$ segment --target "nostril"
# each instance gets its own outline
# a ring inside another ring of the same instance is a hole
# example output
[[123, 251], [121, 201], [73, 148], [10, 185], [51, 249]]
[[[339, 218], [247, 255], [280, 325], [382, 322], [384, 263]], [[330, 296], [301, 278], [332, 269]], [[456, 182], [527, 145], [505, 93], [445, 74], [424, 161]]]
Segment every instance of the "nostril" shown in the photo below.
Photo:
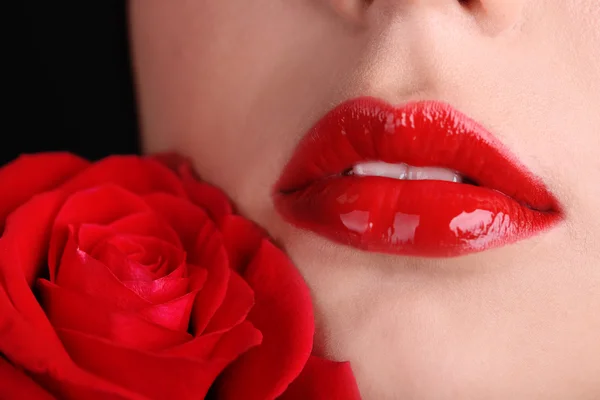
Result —
[[[486, 10], [484, 6], [485, 2], [490, 0], [328, 0], [337, 10], [341, 14], [347, 17], [352, 17], [352, 21], [357, 21], [364, 17], [367, 11], [379, 8], [382, 10], [400, 10], [412, 7], [445, 7], [457, 9], [478, 19], [486, 15]], [[507, 4], [518, 0], [506, 0]], [[498, 0], [499, 4], [503, 0]], [[386, 14], [391, 14], [383, 11]]]
[[[483, 4], [484, 0], [388, 0], [387, 3], [403, 3], [407, 6], [412, 5], [410, 6], [437, 5], [442, 5], [459, 7], [468, 12], [471, 13], [477, 14], [481, 12], [483, 8]], [[359, 4], [363, 11], [372, 7], [376, 7], [380, 3], [386, 3], [386, 0], [348, 0], [348, 1], [358, 5]], [[505, 0], [508, 2], [517, 0]], [[341, 2], [345, 0], [337, 0]]]
[[[458, 0], [459, 4], [460, 4], [466, 7], [473, 6], [471, 5], [477, 1], [475, 0]], [[363, 0], [364, 4], [365, 4], [368, 6], [370, 6], [376, 0]]]
[[477, 2], [478, 1], [472, 0], [458, 0], [459, 4], [466, 8], [471, 9], [475, 7]]

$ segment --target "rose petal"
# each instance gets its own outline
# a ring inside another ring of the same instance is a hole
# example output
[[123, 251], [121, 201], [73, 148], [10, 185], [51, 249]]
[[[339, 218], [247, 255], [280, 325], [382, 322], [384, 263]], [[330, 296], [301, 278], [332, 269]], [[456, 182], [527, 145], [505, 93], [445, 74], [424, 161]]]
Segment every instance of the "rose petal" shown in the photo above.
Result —
[[150, 155], [150, 157], [155, 160], [159, 162], [166, 167], [178, 174], [180, 169], [183, 165], [190, 164], [190, 160], [178, 153], [172, 152], [161, 152]]
[[201, 362], [192, 359], [165, 355], [151, 354], [118, 346], [108, 341], [78, 332], [66, 329], [57, 329], [63, 342], [78, 364], [90, 371], [122, 386], [153, 399], [200, 399], [204, 397], [214, 380], [231, 360], [233, 354], [235, 358], [250, 347], [256, 344], [258, 335], [252, 336], [245, 331], [229, 343], [224, 343], [223, 354], [230, 357], [221, 357]]
[[[96, 260], [107, 267], [117, 279], [121, 281], [130, 280], [137, 280], [147, 282], [152, 282], [156, 278], [154, 273], [148, 266], [142, 265], [130, 259], [118, 249], [105, 243], [100, 243], [99, 245], [100, 249], [97, 248], [93, 250], [96, 253], [101, 252], [100, 256], [101, 260]], [[92, 259], [98, 259], [89, 254], [88, 254]]]
[[315, 356], [311, 356], [299, 377], [295, 380], [278, 400], [303, 400], [307, 399], [316, 400], [345, 399], [343, 400], [360, 400], [361, 398], [359, 390], [351, 368], [349, 363], [345, 362], [336, 362], [323, 359]]
[[108, 249], [111, 249], [110, 253], [118, 254], [120, 257], [139, 265], [143, 265], [143, 268], [151, 271], [160, 261], [156, 255], [152, 250], [145, 247], [134, 238], [121, 235], [112, 236], [100, 243], [94, 249], [89, 255], [106, 265], [110, 270], [111, 263], [104, 259], [104, 256]]
[[[182, 265], [167, 276], [150, 282], [134, 281], [123, 281], [123, 285], [130, 289], [144, 299], [153, 304], [164, 303], [175, 298], [180, 297], [189, 292], [199, 292], [204, 286], [208, 274], [204, 268], [189, 264]], [[189, 276], [186, 278], [182, 278], [185, 274], [187, 270]]]
[[191, 336], [184, 332], [180, 332], [160, 326], [131, 313], [124, 313], [115, 308], [111, 308], [97, 300], [60, 287], [46, 280], [38, 280], [38, 287], [40, 291], [41, 302], [49, 319], [55, 328], [62, 328], [76, 330], [104, 338], [127, 347], [145, 350], [157, 350], [181, 344], [191, 340]]
[[64, 184], [63, 188], [71, 192], [112, 184], [122, 187], [128, 191], [140, 195], [157, 192], [162, 192], [184, 197], [186, 196], [180, 180], [173, 172], [155, 160], [145, 157], [116, 155], [108, 157], [93, 164]]
[[[0, 352], [13, 363], [36, 375], [52, 382], [58, 376], [62, 377], [60, 381], [56, 381], [52, 391], [63, 398], [110, 399], [133, 399], [137, 397], [134, 393], [124, 390], [113, 384], [97, 378], [77, 368], [72, 362], [41, 307], [35, 298], [26, 279], [26, 275], [31, 279], [39, 273], [38, 269], [47, 251], [47, 243], [51, 225], [55, 215], [63, 201], [64, 195], [61, 191], [53, 191], [36, 196], [15, 211], [7, 221], [5, 232], [0, 239]], [[23, 243], [27, 243], [27, 249], [20, 248]]]
[[[160, 279], [148, 282], [146, 281], [121, 281], [125, 286], [152, 304], [156, 304], [163, 303], [181, 296], [190, 291], [190, 278], [183, 278], [188, 266], [184, 264], [170, 274]], [[200, 290], [204, 284], [198, 280], [194, 284], [198, 286], [191, 290]], [[204, 282], [206, 278], [206, 271], [202, 269], [197, 273], [201, 275]]]
[[[81, 370], [72, 362], [62, 344], [23, 278], [21, 278], [19, 287], [25, 287], [16, 305], [21, 306], [19, 310], [15, 309], [3, 288], [4, 283], [0, 282], [0, 353], [9, 359], [13, 364], [18, 365], [35, 376], [38, 382], [43, 381], [45, 387], [49, 389], [60, 398], [71, 399], [141, 399], [138, 395]], [[28, 305], [36, 309], [35, 313], [30, 310], [25, 311], [26, 306], [22, 300], [30, 296], [36, 303]], [[15, 277], [11, 282], [14, 286], [19, 279]], [[3, 265], [0, 260], [0, 272]], [[28, 315], [31, 319], [23, 318]]]
[[217, 223], [221, 221], [227, 216], [232, 214], [232, 207], [224, 193], [216, 187], [196, 180], [190, 176], [183, 175], [183, 181], [184, 187], [191, 201], [195, 204], [205, 209], [213, 220]]
[[[0, 353], [17, 365], [27, 370], [34, 371], [44, 371], [49, 369], [60, 370], [68, 363], [69, 359], [65, 350], [38, 303], [32, 304], [23, 304], [23, 298], [27, 297], [25, 292], [21, 294], [22, 299], [18, 299], [21, 304], [13, 304], [1, 284], [0, 289]], [[37, 307], [37, 310], [28, 310], [27, 314], [21, 312], [23, 305], [29, 308]], [[33, 297], [29, 288], [21, 278], [26, 291]]]
[[0, 357], [0, 393], [4, 398], [9, 399], [47, 400], [55, 399], [56, 398], [42, 388], [29, 377], [6, 361], [1, 355]]
[[2, 232], [6, 218], [12, 211], [35, 195], [55, 188], [69, 178], [88, 166], [89, 162], [72, 154], [66, 153], [44, 153], [31, 155], [23, 155], [0, 168], [0, 188], [4, 188], [0, 200], [0, 232]]
[[189, 291], [195, 291], [200, 292], [204, 287], [208, 278], [208, 272], [205, 268], [192, 264], [187, 264], [188, 273], [189, 277]]
[[58, 191], [54, 191], [35, 196], [27, 203], [19, 208], [8, 217], [4, 233], [0, 238], [0, 257], [5, 256], [7, 269], [20, 268], [19, 273], [23, 274], [30, 287], [39, 274], [47, 272], [42, 270], [45, 265], [44, 261], [47, 255], [49, 238], [53, 221], [60, 208], [65, 200], [65, 193]]
[[[161, 258], [159, 258], [155, 264], [151, 266], [150, 266], [154, 274], [156, 278], [164, 276], [169, 273], [169, 272], [173, 267], [169, 265], [169, 263]], [[181, 264], [185, 265], [185, 262]]]
[[263, 240], [260, 248], [247, 269], [245, 278], [254, 291], [256, 304], [252, 309], [248, 318], [263, 334], [263, 343], [245, 354], [226, 371], [219, 386], [220, 399], [273, 399], [280, 395], [301, 372], [309, 357], [312, 349], [314, 329], [314, 320], [310, 294], [302, 277], [287, 257], [267, 240]]
[[[154, 279], [162, 277], [170, 273], [185, 263], [186, 253], [179, 248], [169, 243], [157, 238], [126, 234], [115, 234], [97, 245], [92, 251], [90, 255], [105, 264], [122, 280], [129, 280], [134, 279], [131, 275], [132, 272], [130, 266], [134, 264], [142, 265], [145, 270], [143, 275], [150, 275]], [[123, 263], [124, 259], [130, 261], [129, 263]]]
[[215, 186], [202, 182], [195, 177], [190, 163], [186, 163], [181, 165], [178, 171], [188, 196], [192, 202], [206, 210], [214, 221], [218, 223], [222, 221], [227, 216], [232, 214], [232, 207], [227, 196], [219, 189]]
[[207, 277], [203, 288], [198, 294], [192, 314], [192, 328], [196, 335], [203, 333], [210, 321], [224, 301], [228, 288], [230, 276], [232, 272], [229, 266], [229, 261], [222, 243], [220, 232], [217, 231], [211, 220], [207, 220], [197, 238], [197, 242], [191, 251], [189, 259], [200, 264], [207, 270]]
[[192, 305], [195, 298], [195, 294], [186, 295], [174, 302], [156, 306], [152, 306], [144, 299], [124, 286], [118, 279], [106, 266], [75, 247], [74, 233], [71, 233], [63, 254], [63, 257], [57, 280], [58, 285], [87, 294], [98, 299], [102, 299], [106, 304], [123, 310], [136, 311], [154, 323], [174, 329], [186, 330], [189, 323]]
[[[53, 191], [36, 196], [15, 211], [7, 220], [5, 231], [0, 238], [0, 352], [12, 360], [17, 360], [19, 365], [29, 367], [36, 364], [36, 359], [41, 364], [49, 363], [56, 357], [55, 362], [59, 362], [59, 355], [65, 358], [66, 354], [59, 340], [34, 296], [30, 287], [36, 276], [42, 273], [43, 261], [47, 252], [47, 244], [52, 222], [64, 199], [64, 193], [57, 191]], [[44, 343], [44, 351], [36, 351], [36, 344]], [[24, 365], [31, 359], [33, 364]], [[30, 339], [34, 344], [27, 344]]]
[[112, 223], [109, 226], [117, 232], [142, 235], [159, 238], [173, 245], [178, 248], [184, 248], [176, 232], [153, 212], [147, 212], [127, 216]]
[[75, 226], [85, 223], [108, 224], [127, 215], [150, 211], [148, 205], [137, 196], [123, 189], [113, 185], [108, 185], [76, 193], [67, 200], [56, 218], [54, 225], [50, 242], [49, 259], [48, 261], [51, 281], [55, 279], [57, 264], [60, 259], [69, 231], [68, 226]]
[[195, 205], [188, 200], [160, 193], [155, 193], [143, 197], [147, 204], [171, 226], [177, 233], [183, 244], [184, 249], [188, 250], [194, 246], [199, 230], [207, 224], [212, 222], [204, 210]]
[[141, 309], [147, 307], [151, 304], [129, 289], [125, 287], [122, 283], [105, 265], [91, 257], [86, 253], [78, 249], [73, 234], [70, 234], [64, 252], [56, 282], [59, 286], [86, 294], [92, 297], [104, 300], [108, 304], [119, 308], [119, 309], [132, 311]]
[[212, 359], [226, 360], [228, 365], [249, 349], [258, 345], [262, 342], [262, 334], [249, 321], [244, 321], [228, 331], [216, 332], [209, 334], [196, 337], [192, 340], [181, 345], [164, 350], [162, 354], [195, 359], [199, 361], [204, 361]]
[[77, 233], [77, 241], [79, 248], [89, 254], [91, 254], [97, 245], [116, 233], [117, 231], [108, 225], [103, 225], [88, 223], [83, 223], [77, 227], [73, 226], [73, 231]]
[[161, 304], [156, 304], [138, 311], [143, 316], [154, 323], [175, 331], [187, 332], [190, 322], [190, 318], [191, 312], [197, 292], [191, 292], [177, 299]]
[[222, 304], [211, 319], [204, 333], [228, 330], [245, 320], [254, 303], [254, 295], [253, 291], [243, 278], [235, 272], [231, 272], [226, 296]]
[[78, 231], [78, 241], [82, 250], [91, 253], [93, 249], [100, 241], [118, 233], [122, 234], [124, 233], [142, 235], [159, 238], [172, 245], [178, 248], [183, 247], [176, 232], [153, 212], [143, 212], [126, 216], [108, 225], [88, 224], [82, 224]]
[[[224, 336], [229, 334], [232, 330], [228, 331], [222, 331], [205, 334], [195, 337], [191, 340], [178, 346], [176, 346], [163, 350], [162, 354], [195, 359], [201, 361], [208, 360], [215, 349], [218, 343], [222, 340]], [[251, 323], [244, 321], [244, 323], [252, 327], [251, 332], [258, 331], [253, 327]]]
[[223, 239], [231, 264], [231, 268], [243, 275], [245, 269], [254, 256], [264, 238], [266, 238], [266, 233], [255, 224], [248, 220], [236, 215], [231, 215], [224, 218], [220, 225], [220, 229], [223, 234]]
[[85, 399], [86, 400], [148, 400], [146, 397], [120, 387], [106, 380], [99, 378], [80, 369], [75, 364], [71, 371], [64, 372], [65, 376], [56, 377], [39, 374], [34, 374], [37, 381], [45, 380], [52, 387], [52, 391], [58, 399], [73, 400]]
[[158, 213], [163, 216], [178, 233], [188, 253], [188, 262], [202, 266], [208, 274], [202, 291], [199, 292], [192, 313], [192, 331], [197, 335], [202, 333], [210, 320], [225, 298], [230, 274], [229, 262], [223, 245], [222, 238], [213, 221], [208, 217], [204, 211], [186, 200], [160, 194], [144, 197], [149, 205]]

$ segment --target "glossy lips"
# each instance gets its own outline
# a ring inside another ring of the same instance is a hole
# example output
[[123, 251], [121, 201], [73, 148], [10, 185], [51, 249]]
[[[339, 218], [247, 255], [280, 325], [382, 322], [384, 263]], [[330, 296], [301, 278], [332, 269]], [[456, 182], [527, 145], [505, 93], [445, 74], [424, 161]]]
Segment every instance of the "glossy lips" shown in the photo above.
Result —
[[[341, 104], [315, 125], [301, 142], [275, 187], [274, 197], [276, 207], [283, 217], [298, 227], [310, 230], [335, 241], [365, 250], [406, 255], [445, 257], [462, 255], [508, 244], [531, 236], [550, 227], [561, 218], [557, 202], [541, 182], [520, 163], [482, 126], [445, 104], [436, 102], [417, 102], [398, 109], [374, 98], [362, 98]], [[434, 180], [402, 180], [378, 176], [360, 176], [346, 173], [358, 164], [373, 161], [397, 164], [402, 163], [417, 167], [439, 167], [458, 172], [466, 183]]]

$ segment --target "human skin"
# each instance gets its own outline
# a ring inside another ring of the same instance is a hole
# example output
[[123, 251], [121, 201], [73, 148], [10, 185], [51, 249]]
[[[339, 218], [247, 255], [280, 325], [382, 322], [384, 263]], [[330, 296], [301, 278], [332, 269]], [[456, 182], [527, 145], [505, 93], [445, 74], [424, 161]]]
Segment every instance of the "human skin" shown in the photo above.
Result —
[[[317, 321], [316, 352], [336, 360], [350, 360], [364, 399], [600, 399], [600, 116], [600, 3], [596, 0], [485, 0], [461, 2], [454, 0], [375, 0], [368, 4], [353, 0], [130, 0], [132, 48], [145, 152], [174, 150], [191, 157], [201, 177], [221, 188], [232, 198], [241, 213], [265, 227], [296, 263], [312, 291]], [[396, 105], [417, 100], [444, 100], [487, 127], [530, 170], [541, 178], [563, 207], [563, 220], [555, 228], [515, 244], [462, 257], [436, 259], [387, 255], [360, 251], [293, 227], [281, 218], [273, 206], [272, 188], [302, 137], [319, 118], [342, 101], [364, 95], [377, 97]]]

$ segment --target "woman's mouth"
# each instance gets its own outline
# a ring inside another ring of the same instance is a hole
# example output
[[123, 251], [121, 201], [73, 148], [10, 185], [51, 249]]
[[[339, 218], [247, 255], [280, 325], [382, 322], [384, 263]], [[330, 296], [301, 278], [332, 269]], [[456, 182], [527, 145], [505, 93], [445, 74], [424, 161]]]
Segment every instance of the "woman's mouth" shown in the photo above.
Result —
[[416, 256], [445, 257], [463, 255], [509, 244], [524, 239], [548, 229], [562, 219], [559, 204], [540, 179], [527, 170], [492, 134], [479, 124], [446, 104], [435, 102], [417, 102], [397, 108], [374, 98], [362, 98], [343, 103], [328, 114], [311, 129], [301, 142], [275, 186], [274, 199], [277, 210], [291, 223], [340, 243], [370, 251]]

